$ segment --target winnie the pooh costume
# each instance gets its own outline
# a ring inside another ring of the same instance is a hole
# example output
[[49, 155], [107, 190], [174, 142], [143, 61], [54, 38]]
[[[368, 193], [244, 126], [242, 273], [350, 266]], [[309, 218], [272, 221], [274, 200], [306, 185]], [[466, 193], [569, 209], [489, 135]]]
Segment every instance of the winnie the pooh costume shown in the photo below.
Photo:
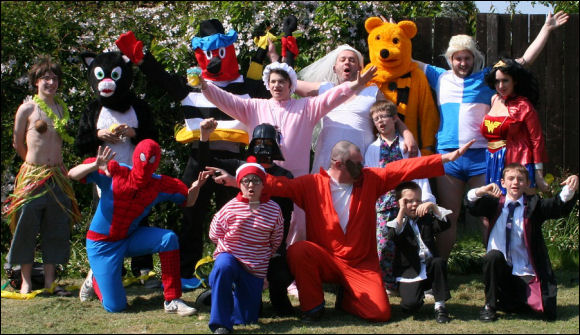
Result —
[[380, 17], [369, 17], [365, 23], [365, 29], [369, 34], [368, 39], [370, 59], [370, 63], [365, 67], [364, 72], [372, 65], [378, 68], [377, 74], [369, 84], [376, 84], [387, 98], [397, 104], [399, 115], [418, 142], [422, 155], [435, 154], [436, 142], [435, 136], [439, 126], [439, 114], [436, 108], [428, 81], [425, 75], [412, 60], [412, 46], [411, 39], [417, 34], [417, 27], [413, 21], [402, 21], [397, 24], [385, 22]]

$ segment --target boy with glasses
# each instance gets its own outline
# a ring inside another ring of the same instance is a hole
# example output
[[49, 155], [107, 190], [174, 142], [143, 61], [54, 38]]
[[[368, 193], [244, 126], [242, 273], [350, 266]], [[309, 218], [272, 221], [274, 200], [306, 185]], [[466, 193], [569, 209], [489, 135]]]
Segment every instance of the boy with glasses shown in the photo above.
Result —
[[270, 259], [274, 256], [281, 243], [284, 230], [282, 213], [279, 205], [270, 199], [269, 195], [262, 192], [264, 187], [263, 183], [266, 177], [266, 173], [263, 167], [255, 162], [255, 157], [248, 157], [248, 162], [239, 167], [236, 172], [236, 182], [241, 191], [236, 197], [224, 205], [215, 215], [211, 223], [209, 237], [217, 245], [213, 255], [215, 262], [209, 280], [212, 289], [211, 298], [211, 311], [209, 327], [215, 334], [232, 333], [234, 324], [247, 324], [257, 322], [261, 306], [262, 290]]
[[[377, 138], [367, 149], [365, 155], [365, 167], [384, 167], [393, 162], [403, 159], [409, 158], [409, 153], [405, 151], [401, 132], [397, 126], [399, 122], [397, 114], [397, 107], [393, 102], [384, 100], [375, 102], [370, 109], [370, 118], [374, 126], [374, 132]], [[395, 244], [388, 236], [388, 222], [396, 217], [399, 209], [394, 190], [392, 190], [380, 196], [376, 202], [377, 222], [377, 247], [384, 285], [390, 295], [396, 292], [398, 286], [393, 273], [393, 263], [395, 255]], [[428, 179], [423, 178], [415, 180], [422, 190], [422, 200], [435, 203], [435, 198], [431, 191]]]

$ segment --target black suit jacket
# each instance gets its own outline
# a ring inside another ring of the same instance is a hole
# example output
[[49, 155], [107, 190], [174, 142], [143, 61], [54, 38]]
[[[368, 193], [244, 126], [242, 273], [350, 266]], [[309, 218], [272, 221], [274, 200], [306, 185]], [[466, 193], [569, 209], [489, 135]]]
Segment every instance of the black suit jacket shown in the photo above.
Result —
[[[394, 274], [396, 277], [413, 278], [419, 275], [421, 267], [419, 253], [420, 247], [416, 239], [412, 228], [408, 222], [405, 225], [401, 234], [397, 235], [394, 228], [389, 227], [388, 232], [388, 238], [395, 242], [396, 248], [394, 264]], [[430, 213], [417, 219], [417, 223], [423, 242], [429, 249], [433, 257], [437, 257], [438, 253], [435, 244], [435, 235], [449, 228], [450, 224], [448, 221], [442, 221], [437, 219], [433, 214]]]
[[[556, 305], [557, 285], [555, 277], [544, 240], [542, 230], [542, 226], [545, 220], [550, 219], [554, 219], [568, 215], [571, 211], [576, 203], [578, 197], [576, 193], [573, 199], [565, 203], [561, 201], [560, 195], [547, 199], [542, 199], [538, 195], [524, 196], [524, 233], [526, 236], [526, 247], [537, 276], [533, 281], [528, 284], [531, 291], [535, 291], [539, 287], [540, 291], [535, 294], [541, 294], [542, 300], [542, 308], [546, 318], [552, 320], [556, 318]], [[486, 248], [490, 233], [498, 218], [505, 202], [505, 197], [497, 198], [489, 196], [485, 196], [471, 203], [466, 197], [467, 208], [473, 216], [484, 216], [488, 218], [490, 223], [484, 241]], [[539, 285], [534, 285], [538, 278], [539, 280]]]

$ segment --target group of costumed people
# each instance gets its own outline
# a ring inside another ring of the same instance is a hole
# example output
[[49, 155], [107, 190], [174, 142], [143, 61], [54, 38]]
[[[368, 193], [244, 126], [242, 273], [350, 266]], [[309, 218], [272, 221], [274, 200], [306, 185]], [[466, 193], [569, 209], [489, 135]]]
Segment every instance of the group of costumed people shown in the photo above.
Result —
[[[479, 319], [492, 322], [508, 298], [512, 309], [524, 304], [552, 320], [556, 315], [555, 281], [540, 230], [543, 220], [564, 215], [573, 207], [579, 177], [567, 177], [562, 195], [543, 200], [531, 191], [536, 185], [544, 191], [543, 167], [546, 157], [540, 122], [534, 107], [538, 99], [537, 82], [523, 65], [533, 62], [546, 43], [551, 31], [567, 22], [566, 14], [549, 15], [538, 36], [519, 60], [504, 58], [491, 67], [483, 68], [484, 58], [472, 37], [463, 34], [452, 37], [445, 55], [450, 71], [413, 60], [411, 40], [418, 31], [413, 21], [390, 22], [380, 16], [366, 19], [370, 61], [365, 68], [362, 54], [345, 43], [296, 74], [293, 64], [299, 52], [294, 34], [298, 20], [292, 15], [283, 20], [282, 59], [277, 53], [268, 23], [254, 31], [257, 48], [246, 77], [240, 74], [234, 46], [238, 32], [225, 30], [217, 19], [201, 21], [199, 34], [190, 41], [200, 70], [187, 77], [167, 72], [131, 31], [121, 35], [116, 42], [120, 52], [82, 55], [95, 98], [82, 115], [75, 144], [80, 156], [93, 156], [67, 172], [62, 163], [62, 140], [73, 141], [58, 125], [69, 113], [54, 95], [62, 74], [50, 67], [31, 77], [41, 96], [18, 110], [13, 141], [23, 163], [8, 210], [14, 235], [7, 261], [23, 265], [23, 291], [27, 291], [33, 252], [29, 236], [50, 234], [35, 202], [45, 198], [43, 205], [63, 214], [50, 215], [50, 225], [62, 227], [61, 243], [68, 246], [69, 220], [80, 220], [69, 179], [95, 184], [95, 197], [99, 200], [85, 240], [90, 269], [79, 294], [83, 302], [95, 294], [109, 313], [123, 311], [127, 305], [122, 279], [124, 257], [133, 257], [132, 271], [136, 276], [153, 268], [151, 253], [159, 253], [165, 312], [188, 316], [197, 312], [180, 298], [183, 290], [200, 286], [193, 272], [202, 255], [204, 238], [216, 244], [209, 286], [202, 299], [211, 307], [209, 327], [215, 333], [231, 333], [235, 325], [257, 322], [260, 313], [264, 283], [267, 278], [272, 305], [280, 316], [294, 313], [287, 289], [295, 282], [303, 320], [318, 321], [325, 312], [324, 283], [338, 284], [336, 307], [367, 320], [383, 322], [392, 318], [388, 294], [399, 293], [403, 310], [413, 313], [424, 304], [424, 292], [432, 288], [436, 321], [442, 324], [451, 320], [444, 302], [451, 298], [447, 281], [447, 259], [455, 240], [457, 220], [466, 184], [471, 190], [466, 200], [472, 213], [486, 217], [488, 231], [484, 271], [486, 300]], [[175, 139], [192, 147], [181, 179], [155, 174], [161, 160], [158, 132], [148, 105], [131, 91], [132, 64], [136, 64], [148, 80], [159, 85], [181, 106], [185, 120]], [[166, 200], [184, 206], [180, 232], [148, 226], [148, 215], [155, 204]], [[33, 155], [24, 147], [30, 136], [45, 137], [39, 126], [27, 128], [39, 118], [48, 120], [58, 150], [43, 158], [38, 147]], [[68, 248], [55, 257], [49, 243], [43, 250], [44, 264], [67, 263]], [[207, 232], [201, 221], [208, 213], [212, 198], [217, 209]], [[520, 210], [512, 210], [507, 199], [522, 203]], [[437, 192], [432, 192], [428, 178], [434, 178]], [[42, 93], [47, 82], [51, 91]], [[315, 154], [310, 167], [311, 147]]]

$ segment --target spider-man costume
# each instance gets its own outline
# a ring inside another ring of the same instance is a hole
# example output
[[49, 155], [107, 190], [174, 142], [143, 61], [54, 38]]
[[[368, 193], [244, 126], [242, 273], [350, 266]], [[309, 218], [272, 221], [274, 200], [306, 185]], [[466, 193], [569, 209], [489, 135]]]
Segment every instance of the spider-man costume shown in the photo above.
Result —
[[[109, 161], [107, 168], [110, 176], [100, 169], [87, 175], [81, 182], [95, 182], [102, 190], [101, 198], [87, 234], [86, 245], [88, 258], [93, 274], [93, 286], [105, 309], [110, 312], [118, 312], [126, 308], [127, 302], [122, 282], [121, 267], [124, 258], [159, 252], [165, 301], [170, 301], [181, 296], [179, 257], [179, 246], [177, 237], [172, 231], [154, 227], [140, 227], [139, 223], [150, 211], [155, 204], [164, 201], [170, 201], [184, 205], [187, 199], [188, 187], [176, 178], [154, 174], [159, 164], [161, 152], [159, 145], [153, 140], [148, 139], [140, 142], [136, 147], [133, 154], [133, 168], [113, 160]], [[88, 158], [83, 163], [92, 163], [97, 158]]]

